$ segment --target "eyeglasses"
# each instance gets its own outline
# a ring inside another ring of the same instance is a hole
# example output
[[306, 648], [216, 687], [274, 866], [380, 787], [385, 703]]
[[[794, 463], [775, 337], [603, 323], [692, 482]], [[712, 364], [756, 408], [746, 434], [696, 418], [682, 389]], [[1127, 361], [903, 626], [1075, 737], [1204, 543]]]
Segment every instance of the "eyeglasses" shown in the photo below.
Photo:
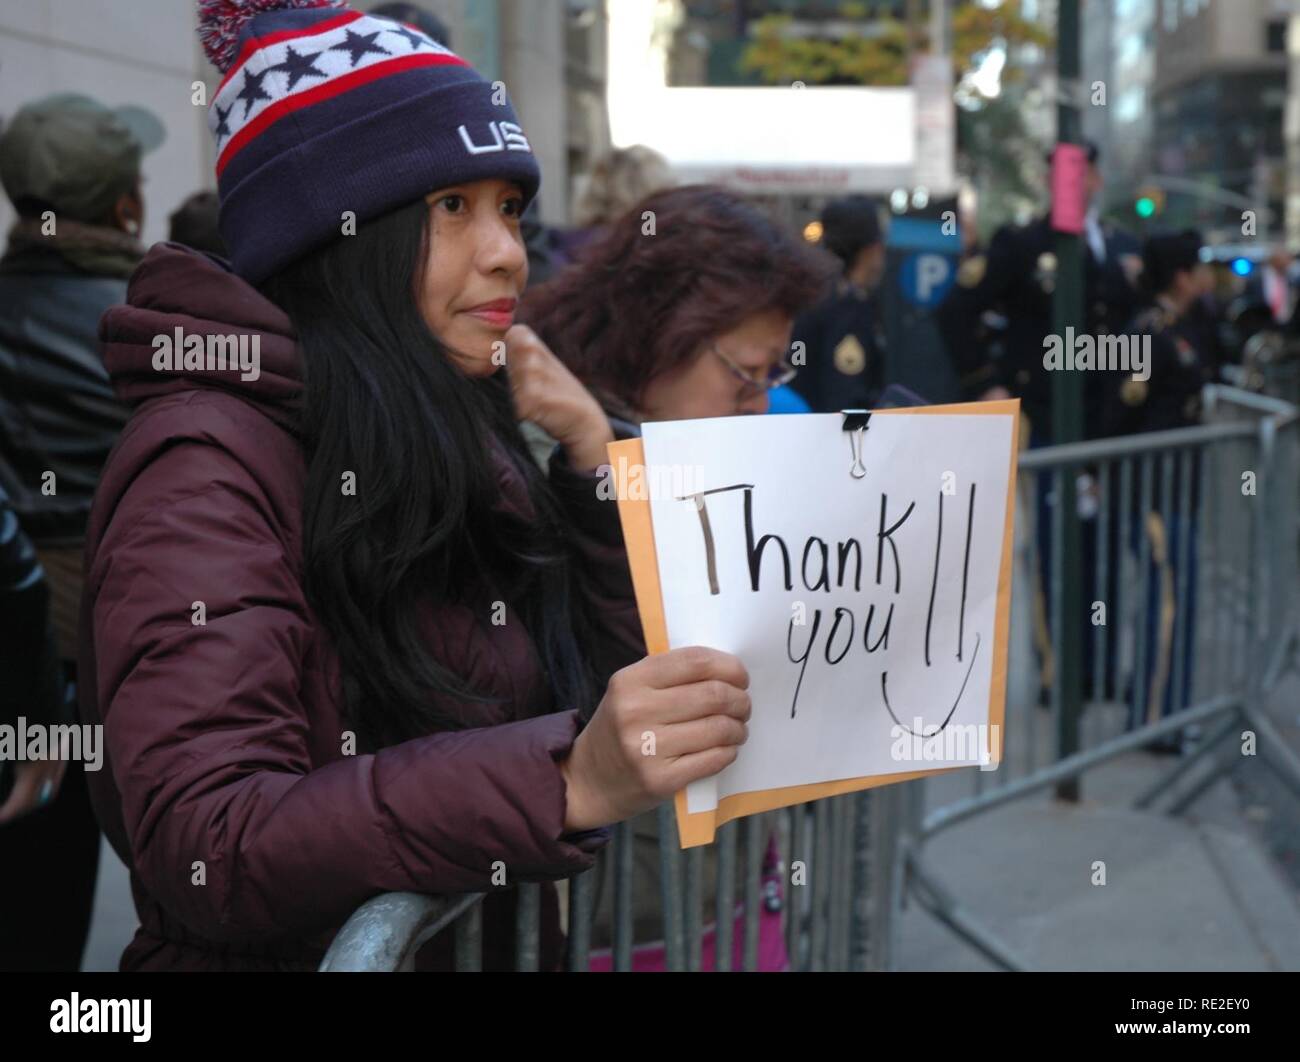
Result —
[[734, 377], [746, 385], [743, 395], [750, 396], [759, 394], [787, 385], [797, 376], [798, 370], [784, 359], [777, 364], [769, 368], [765, 377], [759, 378], [752, 375], [714, 345], [708, 349], [724, 363]]

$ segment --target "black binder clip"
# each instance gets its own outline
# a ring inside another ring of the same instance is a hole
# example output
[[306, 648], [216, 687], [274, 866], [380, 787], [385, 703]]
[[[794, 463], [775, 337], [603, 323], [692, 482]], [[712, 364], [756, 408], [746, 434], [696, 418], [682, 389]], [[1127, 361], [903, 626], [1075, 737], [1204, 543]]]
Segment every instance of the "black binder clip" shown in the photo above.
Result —
[[850, 471], [854, 479], [864, 479], [867, 473], [863, 458], [863, 441], [872, 415], [870, 411], [862, 410], [842, 410], [843, 422], [842, 430], [849, 434], [853, 463]]

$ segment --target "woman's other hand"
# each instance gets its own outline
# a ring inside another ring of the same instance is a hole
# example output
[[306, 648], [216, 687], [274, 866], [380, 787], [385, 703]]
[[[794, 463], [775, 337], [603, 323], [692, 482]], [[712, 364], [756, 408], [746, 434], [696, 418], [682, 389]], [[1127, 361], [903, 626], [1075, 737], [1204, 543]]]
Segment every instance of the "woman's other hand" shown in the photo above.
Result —
[[605, 445], [615, 439], [608, 420], [596, 399], [527, 325], [515, 325], [506, 334], [506, 359], [514, 403], [518, 417], [538, 425], [564, 446], [571, 465], [575, 470], [587, 472], [607, 463]]

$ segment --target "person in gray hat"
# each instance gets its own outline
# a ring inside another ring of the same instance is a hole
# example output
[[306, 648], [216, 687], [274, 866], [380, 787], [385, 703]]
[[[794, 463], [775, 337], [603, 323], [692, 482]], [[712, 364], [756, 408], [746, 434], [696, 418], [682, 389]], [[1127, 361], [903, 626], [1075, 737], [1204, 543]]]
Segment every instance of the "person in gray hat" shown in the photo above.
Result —
[[79, 546], [99, 470], [126, 419], [125, 409], [115, 399], [99, 353], [97, 321], [107, 307], [125, 300], [126, 281], [144, 252], [138, 237], [144, 218], [140, 170], [142, 153], [161, 141], [161, 124], [139, 108], [110, 109], [85, 96], [63, 94], [22, 106], [0, 133], [0, 182], [18, 214], [0, 264], [0, 478], [28, 535], [42, 548]]
[[23, 106], [0, 134], [0, 182], [20, 218], [9, 238], [9, 254], [34, 246], [57, 253], [84, 272], [126, 279], [142, 252], [137, 240], [143, 226], [144, 212], [141, 190], [141, 155], [159, 145], [164, 137], [161, 123], [145, 109], [130, 106], [111, 109], [81, 94], [58, 94]]
[[[139, 240], [144, 218], [141, 179], [141, 156], [162, 141], [163, 126], [145, 110], [129, 107], [110, 109], [87, 97], [64, 94], [32, 102], [18, 110], [0, 133], [0, 183], [18, 215], [0, 262], [0, 492], [7, 495], [24, 533], [33, 541], [46, 574], [62, 672], [61, 681], [45, 696], [56, 703], [16, 705], [25, 717], [74, 723], [76, 630], [82, 581], [81, 549], [91, 501], [103, 465], [128, 415], [111, 389], [97, 337], [98, 320], [109, 306], [126, 301], [127, 280], [145, 251]], [[83, 767], [75, 762], [42, 789], [40, 808], [0, 829], [0, 970], [77, 970], [89, 928], [99, 854], [99, 830], [91, 810]]]

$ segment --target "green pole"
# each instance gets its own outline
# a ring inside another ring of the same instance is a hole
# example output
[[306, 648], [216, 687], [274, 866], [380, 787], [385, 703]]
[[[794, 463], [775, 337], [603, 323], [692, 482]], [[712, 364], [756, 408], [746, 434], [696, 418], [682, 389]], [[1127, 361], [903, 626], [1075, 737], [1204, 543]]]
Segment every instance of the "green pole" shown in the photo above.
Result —
[[[1082, 705], [1083, 576], [1081, 561], [1081, 534], [1072, 472], [1063, 474], [1064, 495], [1056, 499], [1062, 515], [1063, 541], [1055, 542], [1053, 562], [1062, 564], [1059, 652], [1055, 675], [1060, 701], [1057, 740], [1059, 758], [1067, 757], [1079, 749], [1079, 721]], [[1081, 139], [1081, 117], [1078, 105], [1080, 63], [1079, 0], [1060, 0], [1058, 32], [1058, 143], [1079, 143]], [[1054, 294], [1053, 321], [1056, 334], [1064, 339], [1070, 326], [1076, 335], [1084, 332], [1084, 269], [1082, 239], [1077, 235], [1056, 232], [1057, 282]], [[1082, 380], [1079, 373], [1065, 370], [1052, 373], [1052, 414], [1054, 442], [1061, 444], [1079, 441], [1083, 436]], [[1060, 783], [1056, 789], [1057, 798], [1077, 802], [1081, 793], [1077, 778]]]

